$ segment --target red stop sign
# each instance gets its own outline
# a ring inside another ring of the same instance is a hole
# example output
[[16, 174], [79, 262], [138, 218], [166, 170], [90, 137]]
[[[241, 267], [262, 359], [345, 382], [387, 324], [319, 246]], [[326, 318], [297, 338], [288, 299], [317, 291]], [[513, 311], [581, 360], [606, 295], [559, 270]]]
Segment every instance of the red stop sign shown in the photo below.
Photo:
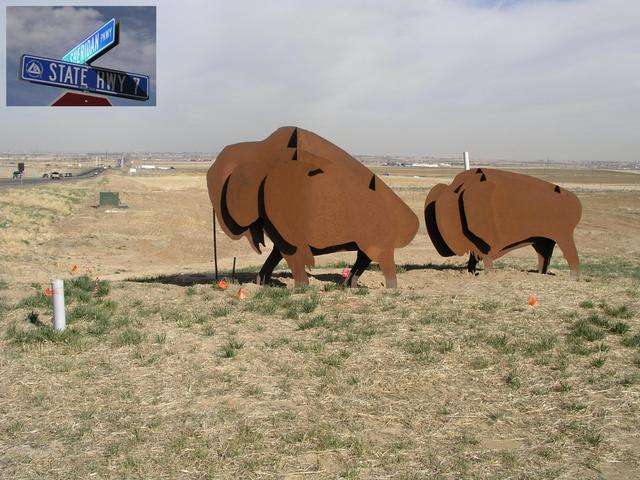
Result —
[[88, 106], [97, 106], [101, 107], [108, 106], [113, 106], [107, 97], [102, 96], [78, 92], [67, 91], [57, 98], [50, 106], [67, 106], [71, 107]]

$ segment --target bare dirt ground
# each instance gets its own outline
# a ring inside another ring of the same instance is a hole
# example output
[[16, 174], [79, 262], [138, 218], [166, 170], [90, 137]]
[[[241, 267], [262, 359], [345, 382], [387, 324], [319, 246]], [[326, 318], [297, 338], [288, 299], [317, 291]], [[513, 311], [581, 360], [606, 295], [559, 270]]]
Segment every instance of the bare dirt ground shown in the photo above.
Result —
[[[575, 234], [584, 274], [573, 281], [558, 250], [548, 276], [531, 273], [538, 263], [532, 248], [518, 250], [498, 261], [496, 270], [468, 276], [463, 258], [441, 259], [431, 244], [423, 225], [411, 245], [396, 252], [399, 290], [381, 288], [382, 276], [375, 268], [361, 276], [361, 289], [336, 288], [343, 267], [354, 260], [352, 252], [318, 257], [309, 289], [260, 288], [250, 283], [263, 260], [244, 242], [232, 242], [218, 230], [219, 265], [227, 279], [234, 255], [247, 299], [237, 299], [238, 283], [223, 291], [212, 284], [211, 212], [202, 170], [134, 177], [114, 173], [83, 183], [1, 192], [0, 215], [0, 478], [640, 478], [640, 220], [640, 175], [586, 170], [526, 170], [576, 192], [583, 204], [583, 218]], [[448, 182], [456, 172], [452, 169], [375, 170], [414, 210], [423, 223], [423, 200], [434, 183]], [[69, 328], [62, 335], [51, 331], [49, 299], [41, 293], [51, 278], [67, 279]], [[128, 210], [96, 208], [99, 191], [118, 191]], [[282, 264], [276, 282], [291, 287], [292, 281]], [[532, 292], [538, 304], [527, 305]]]

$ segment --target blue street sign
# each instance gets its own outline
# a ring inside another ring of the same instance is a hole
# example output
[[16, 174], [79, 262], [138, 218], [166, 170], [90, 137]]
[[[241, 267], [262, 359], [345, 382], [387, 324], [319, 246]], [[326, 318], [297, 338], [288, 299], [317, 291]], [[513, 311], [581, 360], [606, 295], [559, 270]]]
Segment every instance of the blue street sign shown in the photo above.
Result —
[[114, 17], [93, 33], [83, 40], [65, 55], [62, 59], [64, 61], [80, 64], [90, 63], [117, 45], [119, 41], [119, 27]]
[[137, 100], [149, 100], [150, 77], [145, 75], [95, 67], [25, 54], [21, 58], [20, 79], [36, 83], [109, 95]]

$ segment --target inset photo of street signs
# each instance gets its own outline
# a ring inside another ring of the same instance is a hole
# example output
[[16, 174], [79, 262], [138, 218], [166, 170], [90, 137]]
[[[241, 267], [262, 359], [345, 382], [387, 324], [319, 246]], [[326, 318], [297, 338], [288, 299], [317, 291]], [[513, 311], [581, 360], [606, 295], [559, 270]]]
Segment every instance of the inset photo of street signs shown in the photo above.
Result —
[[6, 10], [6, 106], [156, 106], [156, 6], [135, 7], [89, 6], [61, 6], [53, 7], [31, 6], [9, 6]]

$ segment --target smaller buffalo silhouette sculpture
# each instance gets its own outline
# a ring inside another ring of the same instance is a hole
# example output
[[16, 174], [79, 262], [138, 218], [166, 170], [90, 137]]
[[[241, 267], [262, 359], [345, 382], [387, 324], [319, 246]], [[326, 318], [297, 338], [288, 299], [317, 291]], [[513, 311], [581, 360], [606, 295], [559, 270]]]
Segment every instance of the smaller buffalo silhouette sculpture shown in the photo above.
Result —
[[495, 169], [479, 168], [459, 173], [450, 185], [438, 184], [431, 189], [425, 201], [425, 222], [429, 236], [439, 254], [443, 256], [463, 255], [469, 252], [468, 272], [474, 272], [479, 259], [490, 269], [494, 260], [517, 248], [531, 245], [538, 254], [538, 273], [546, 273], [556, 244], [558, 245], [568, 263], [572, 276], [579, 273], [579, 259], [573, 236], [574, 230], [581, 218], [581, 204], [576, 195], [556, 185], [533, 177]]
[[296, 286], [308, 284], [306, 268], [315, 266], [314, 256], [341, 251], [357, 251], [357, 258], [345, 283], [356, 287], [358, 279], [372, 261], [378, 262], [388, 287], [395, 287], [397, 283], [394, 250], [405, 246], [415, 237], [419, 224], [416, 215], [396, 194], [367, 168], [343, 150], [312, 132], [295, 127], [281, 127], [263, 141], [240, 143], [225, 147], [207, 173], [208, 191], [216, 216], [224, 232], [233, 239], [245, 237], [259, 254], [265, 233], [275, 246], [258, 274], [257, 283], [268, 283], [275, 267], [283, 257], [291, 270]]

